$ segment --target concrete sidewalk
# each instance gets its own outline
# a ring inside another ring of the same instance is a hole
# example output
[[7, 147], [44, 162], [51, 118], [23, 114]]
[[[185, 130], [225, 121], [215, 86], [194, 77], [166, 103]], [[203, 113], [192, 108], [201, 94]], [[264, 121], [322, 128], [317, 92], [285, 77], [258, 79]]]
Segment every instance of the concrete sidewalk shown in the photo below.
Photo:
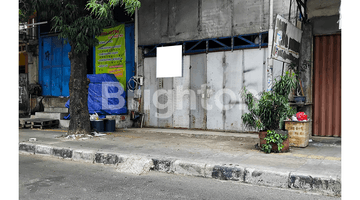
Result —
[[[108, 165], [116, 167], [118, 171], [137, 174], [145, 173], [150, 170], [168, 173], [236, 181], [251, 184], [307, 191], [333, 196], [341, 196], [341, 140], [337, 138], [330, 138], [312, 137], [312, 141], [307, 148], [298, 148], [292, 147], [289, 153], [266, 154], [258, 150], [255, 146], [259, 141], [257, 134], [202, 131], [191, 130], [146, 128], [138, 129], [120, 129], [101, 137], [94, 137], [90, 139], [68, 139], [59, 136], [65, 135], [67, 131], [53, 130], [19, 129], [19, 149], [21, 153], [26, 153], [57, 157], [77, 161]], [[36, 138], [35, 142], [30, 142], [29, 138]]]

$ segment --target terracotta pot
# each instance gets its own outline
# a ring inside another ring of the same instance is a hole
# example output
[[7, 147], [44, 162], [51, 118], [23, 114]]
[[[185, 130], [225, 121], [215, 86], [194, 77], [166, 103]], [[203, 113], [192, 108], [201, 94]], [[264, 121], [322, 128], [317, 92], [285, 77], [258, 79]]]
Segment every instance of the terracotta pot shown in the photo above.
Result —
[[[266, 140], [264, 138], [266, 137], [267, 133], [267, 131], [260, 131], [259, 134], [260, 143], [260, 147], [261, 149], [263, 145], [266, 144]], [[288, 138], [285, 140], [284, 140], [282, 144], [284, 145], [284, 146], [280, 152], [285, 152], [289, 151], [289, 135]], [[288, 135], [288, 131], [286, 130], [275, 130], [276, 132], [282, 135]], [[278, 151], [278, 147], [277, 144], [273, 143], [271, 143], [272, 145], [272, 152], [276, 152]]]

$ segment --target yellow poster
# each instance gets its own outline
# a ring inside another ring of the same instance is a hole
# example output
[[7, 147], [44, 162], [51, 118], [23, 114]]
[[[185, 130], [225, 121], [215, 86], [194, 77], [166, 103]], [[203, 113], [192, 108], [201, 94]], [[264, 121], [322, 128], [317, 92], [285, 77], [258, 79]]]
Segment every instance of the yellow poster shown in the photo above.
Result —
[[125, 90], [126, 90], [126, 74], [126, 60], [125, 37], [125, 24], [120, 25], [115, 27], [104, 29], [100, 36], [95, 37], [99, 40], [99, 44], [95, 48], [95, 66], [96, 74], [109, 73], [114, 74]]

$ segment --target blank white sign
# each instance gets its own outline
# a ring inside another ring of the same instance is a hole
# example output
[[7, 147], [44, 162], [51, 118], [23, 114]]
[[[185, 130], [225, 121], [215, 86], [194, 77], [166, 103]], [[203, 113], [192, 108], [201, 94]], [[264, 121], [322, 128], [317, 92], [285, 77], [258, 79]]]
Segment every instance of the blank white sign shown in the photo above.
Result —
[[182, 45], [174, 45], [176, 46], [157, 47], [156, 52], [157, 56], [156, 57], [156, 76], [157, 78], [176, 77], [182, 77]]

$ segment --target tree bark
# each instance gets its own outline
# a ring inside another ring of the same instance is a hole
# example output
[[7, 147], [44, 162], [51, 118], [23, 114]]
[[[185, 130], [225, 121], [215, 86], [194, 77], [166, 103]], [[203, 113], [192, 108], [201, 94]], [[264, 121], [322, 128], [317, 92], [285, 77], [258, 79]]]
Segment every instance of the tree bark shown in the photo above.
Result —
[[88, 88], [86, 58], [87, 57], [86, 53], [76, 53], [73, 51], [74, 47], [69, 53], [69, 57], [71, 64], [71, 71], [69, 84], [70, 100], [70, 121], [68, 133], [69, 135], [76, 134], [90, 134], [91, 130], [90, 123], [88, 108]]

